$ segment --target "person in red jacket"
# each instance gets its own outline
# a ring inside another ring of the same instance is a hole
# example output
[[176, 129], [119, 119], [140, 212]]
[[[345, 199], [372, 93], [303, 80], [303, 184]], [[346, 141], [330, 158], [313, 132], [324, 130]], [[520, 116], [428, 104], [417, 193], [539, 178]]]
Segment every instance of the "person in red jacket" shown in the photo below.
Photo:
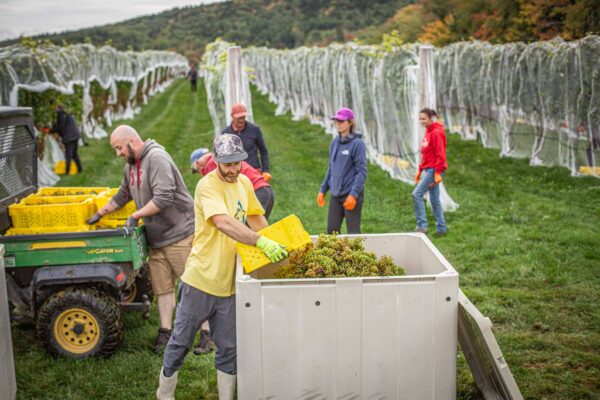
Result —
[[415, 232], [428, 233], [428, 224], [425, 211], [424, 196], [428, 191], [437, 229], [436, 235], [441, 236], [447, 234], [448, 229], [445, 222], [443, 210], [440, 199], [440, 192], [439, 185], [442, 181], [443, 172], [447, 169], [446, 150], [446, 136], [444, 126], [433, 119], [439, 117], [434, 109], [424, 108], [419, 112], [419, 122], [426, 130], [421, 146], [421, 161], [415, 179], [416, 186], [412, 194], [416, 219], [416, 227]]

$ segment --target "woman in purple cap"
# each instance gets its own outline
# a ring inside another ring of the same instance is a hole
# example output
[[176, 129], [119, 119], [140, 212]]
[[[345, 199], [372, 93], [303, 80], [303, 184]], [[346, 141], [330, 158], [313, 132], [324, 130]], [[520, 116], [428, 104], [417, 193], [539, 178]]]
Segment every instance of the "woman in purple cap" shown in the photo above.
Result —
[[361, 215], [363, 199], [363, 190], [367, 175], [366, 158], [366, 149], [360, 133], [355, 132], [354, 112], [348, 108], [340, 108], [332, 118], [335, 122], [338, 135], [330, 145], [328, 170], [321, 186], [317, 199], [319, 207], [325, 207], [325, 195], [329, 189], [331, 192], [327, 226], [327, 233], [340, 232], [342, 221], [346, 217], [347, 234], [360, 234]]

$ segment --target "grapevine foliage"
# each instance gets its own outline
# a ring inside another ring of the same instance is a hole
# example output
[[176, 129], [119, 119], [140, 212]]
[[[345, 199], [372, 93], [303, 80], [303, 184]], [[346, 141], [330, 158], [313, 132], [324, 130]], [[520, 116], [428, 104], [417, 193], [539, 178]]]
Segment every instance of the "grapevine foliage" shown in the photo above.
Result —
[[404, 269], [394, 264], [392, 258], [388, 256], [384, 256], [378, 259], [374, 253], [365, 250], [362, 238], [350, 239], [346, 237], [340, 238], [335, 235], [320, 234], [316, 243], [291, 253], [288, 265], [281, 267], [275, 274], [277, 278], [310, 278], [343, 277], [392, 276], [405, 275]]

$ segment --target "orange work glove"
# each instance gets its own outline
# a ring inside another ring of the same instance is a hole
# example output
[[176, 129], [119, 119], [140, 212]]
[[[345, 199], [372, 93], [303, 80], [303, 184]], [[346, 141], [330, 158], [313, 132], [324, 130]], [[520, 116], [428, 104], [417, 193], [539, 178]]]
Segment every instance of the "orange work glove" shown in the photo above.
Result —
[[348, 195], [343, 205], [346, 210], [350, 211], [354, 209], [356, 205], [356, 199], [354, 196], [350, 195]]
[[320, 192], [318, 195], [317, 199], [317, 203], [319, 207], [324, 207], [325, 205], [325, 194]]
[[434, 182], [429, 185], [431, 187], [435, 187], [433, 186], [437, 185], [442, 182], [442, 178], [440, 173], [436, 172], [435, 171], [434, 178]]
[[272, 175], [268, 172], [262, 172], [262, 176], [268, 183], [272, 179]]
[[415, 183], [418, 183], [420, 181], [421, 177], [422, 170], [418, 170], [416, 175], [415, 176]]

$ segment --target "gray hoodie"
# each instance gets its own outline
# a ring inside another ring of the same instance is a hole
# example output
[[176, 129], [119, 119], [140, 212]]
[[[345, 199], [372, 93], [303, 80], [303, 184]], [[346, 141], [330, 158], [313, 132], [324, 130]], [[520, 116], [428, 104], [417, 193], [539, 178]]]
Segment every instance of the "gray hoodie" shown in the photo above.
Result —
[[141, 157], [135, 165], [127, 163], [124, 169], [124, 178], [118, 192], [111, 200], [119, 209], [133, 199], [138, 209], [142, 208], [151, 200], [161, 209], [159, 213], [149, 217], [143, 217], [148, 242], [151, 248], [159, 248], [169, 245], [185, 238], [194, 233], [194, 209], [193, 200], [186, 187], [180, 172], [171, 157], [164, 148], [153, 140], [146, 140]]

